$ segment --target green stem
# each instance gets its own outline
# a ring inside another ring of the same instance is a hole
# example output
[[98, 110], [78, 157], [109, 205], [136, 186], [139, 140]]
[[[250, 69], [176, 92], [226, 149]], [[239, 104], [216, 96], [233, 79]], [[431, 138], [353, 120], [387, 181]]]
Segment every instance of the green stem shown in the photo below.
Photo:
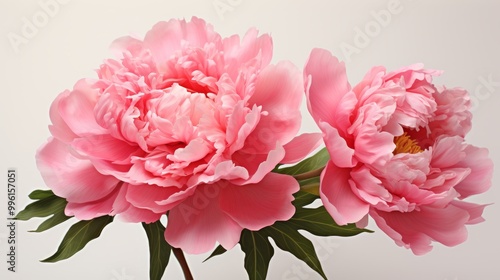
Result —
[[175, 256], [179, 262], [183, 271], [185, 279], [186, 280], [194, 280], [182, 250], [180, 248], [176, 248], [172, 247], [172, 250]]
[[321, 168], [303, 173], [292, 176], [298, 181], [308, 179], [319, 176], [325, 167], [321, 167]]

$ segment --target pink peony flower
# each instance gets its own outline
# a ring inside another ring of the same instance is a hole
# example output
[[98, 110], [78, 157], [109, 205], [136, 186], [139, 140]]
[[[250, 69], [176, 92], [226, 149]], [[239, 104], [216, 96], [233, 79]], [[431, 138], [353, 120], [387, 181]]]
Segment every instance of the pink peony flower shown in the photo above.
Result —
[[357, 86], [352, 89], [348, 82], [344, 64], [340, 62], [326, 50], [313, 49], [304, 70], [309, 110], [323, 133], [324, 140], [331, 157], [321, 177], [320, 196], [327, 210], [338, 224], [357, 223], [366, 224], [366, 218], [369, 214], [381, 229], [400, 245], [411, 249], [416, 254], [423, 254], [431, 250], [431, 241], [436, 241], [448, 246], [453, 246], [465, 241], [467, 234], [465, 225], [480, 222], [484, 206], [460, 201], [470, 196], [484, 192], [490, 187], [493, 167], [486, 150], [465, 143], [464, 138], [471, 127], [470, 101], [466, 91], [458, 88], [451, 89], [434, 87], [431, 78], [441, 72], [424, 69], [422, 65], [413, 65], [388, 74], [383, 67], [374, 67]]
[[201, 19], [194, 18], [189, 22], [180, 19], [157, 23], [142, 40], [126, 37], [116, 40], [113, 45], [120, 59], [107, 59], [98, 71], [99, 80], [86, 79], [78, 81], [73, 90], [61, 93], [52, 104], [50, 111], [52, 137], [37, 153], [37, 164], [45, 181], [57, 195], [67, 199], [66, 214], [84, 220], [104, 215], [118, 215], [130, 222], [153, 222], [169, 211], [165, 238], [170, 244], [191, 253], [202, 253], [208, 251], [218, 242], [227, 249], [233, 247], [239, 240], [242, 229], [258, 230], [279, 220], [287, 220], [293, 215], [292, 194], [300, 188], [293, 177], [269, 172], [279, 163], [290, 163], [302, 159], [320, 143], [321, 135], [307, 134], [295, 138], [300, 126], [301, 116], [299, 108], [303, 92], [303, 83], [300, 71], [288, 61], [271, 66], [272, 41], [269, 35], [259, 35], [255, 29], [250, 29], [241, 41], [237, 35], [223, 38]]

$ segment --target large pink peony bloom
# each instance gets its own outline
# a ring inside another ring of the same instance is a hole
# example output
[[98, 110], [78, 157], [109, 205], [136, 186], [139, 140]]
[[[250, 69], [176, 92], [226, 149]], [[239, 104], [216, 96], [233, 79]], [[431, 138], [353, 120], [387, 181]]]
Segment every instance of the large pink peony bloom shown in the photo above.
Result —
[[194, 18], [189, 22], [178, 20], [157, 23], [142, 40], [127, 37], [116, 40], [113, 46], [121, 59], [107, 59], [98, 71], [99, 80], [80, 80], [72, 90], [61, 93], [53, 103], [50, 112], [52, 137], [37, 153], [37, 164], [45, 181], [57, 195], [65, 198], [68, 202], [65, 213], [84, 220], [104, 215], [119, 215], [124, 219], [133, 222], [154, 222], [169, 210], [165, 237], [172, 246], [181, 248], [189, 253], [200, 253], [209, 251], [217, 241], [228, 250], [238, 242], [242, 229], [258, 230], [279, 220], [287, 220], [293, 215], [292, 194], [300, 188], [293, 177], [269, 172], [279, 163], [288, 163], [300, 160], [318, 145], [321, 135], [307, 134], [294, 138], [299, 129], [301, 117], [299, 109], [303, 92], [303, 82], [301, 72], [288, 61], [270, 65], [272, 53], [272, 39], [267, 35], [258, 36], [256, 29], [249, 30], [242, 40], [237, 36], [223, 38], [201, 19]]
[[490, 186], [493, 166], [486, 149], [478, 148], [464, 143], [464, 137], [471, 127], [471, 114], [468, 110], [470, 103], [467, 92], [461, 89], [436, 88], [431, 82], [438, 71], [426, 70], [420, 65], [413, 65], [388, 74], [383, 67], [374, 67], [357, 86], [352, 89], [348, 82], [344, 65], [325, 50], [313, 49], [304, 70], [309, 109], [323, 133], [325, 143], [331, 158], [321, 176], [320, 194], [325, 207], [338, 224], [365, 223], [368, 214], [374, 219], [379, 227], [400, 245], [411, 249], [416, 254], [423, 254], [431, 250], [431, 240], [436, 241], [448, 246], [456, 245], [464, 241], [467, 235], [465, 225], [481, 222], [484, 205], [477, 205], [460, 201], [468, 196], [485, 192]]

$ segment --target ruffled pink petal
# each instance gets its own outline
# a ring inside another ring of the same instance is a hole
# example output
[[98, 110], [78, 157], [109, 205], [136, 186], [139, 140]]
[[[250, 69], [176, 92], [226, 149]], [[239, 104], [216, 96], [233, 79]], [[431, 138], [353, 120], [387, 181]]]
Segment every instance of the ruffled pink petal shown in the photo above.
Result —
[[165, 232], [165, 238], [168, 243], [174, 247], [180, 248], [187, 253], [192, 254], [201, 254], [213, 249], [217, 242], [221, 244], [224, 248], [228, 250], [235, 246], [238, 242], [243, 228], [234, 221], [230, 216], [220, 209], [218, 196], [220, 192], [219, 186], [213, 185], [199, 186], [194, 194], [169, 212], [167, 226]]
[[297, 162], [301, 160], [314, 151], [322, 142], [322, 135], [319, 133], [305, 133], [296, 137], [291, 141], [284, 146], [285, 152], [285, 156], [280, 163], [285, 164], [289, 164]]
[[455, 206], [468, 212], [469, 216], [469, 219], [466, 224], [476, 224], [485, 221], [485, 220], [482, 216], [484, 209], [484, 208], [489, 205], [482, 205], [460, 201], [455, 200], [450, 203]]
[[459, 167], [470, 168], [471, 172], [465, 179], [455, 186], [455, 190], [460, 193], [460, 199], [463, 199], [469, 196], [482, 193], [486, 191], [491, 187], [493, 172], [493, 161], [488, 156], [488, 149], [484, 148], [479, 148], [468, 144], [464, 151], [466, 155], [460, 162], [454, 166]]
[[251, 28], [247, 32], [240, 42], [240, 38], [238, 35], [234, 35], [223, 40], [224, 52], [224, 59], [226, 63], [226, 71], [230, 74], [232, 79], [235, 80], [238, 76], [238, 71], [242, 66], [253, 62], [251, 61], [258, 58], [260, 69], [266, 66], [271, 62], [273, 46], [272, 39], [267, 33], [258, 37], [258, 30]]
[[90, 220], [100, 216], [109, 215], [113, 212], [113, 205], [115, 200], [119, 194], [119, 187], [117, 187], [108, 195], [98, 200], [89, 202], [83, 203], [68, 202], [65, 209], [65, 216], [75, 216], [79, 220]]
[[241, 227], [253, 230], [259, 230], [264, 227], [271, 225], [275, 222], [287, 220], [293, 216], [295, 209], [291, 202], [294, 199], [292, 194], [299, 190], [299, 186], [296, 180], [292, 176], [273, 173], [268, 173], [259, 183], [240, 186], [230, 185], [222, 189], [219, 198], [221, 209], [235, 220]]
[[321, 176], [320, 195], [322, 201], [325, 207], [337, 224], [342, 225], [350, 223], [355, 223], [361, 220], [369, 212], [369, 204], [363, 201], [353, 193], [352, 188], [353, 183], [350, 178], [350, 168], [340, 168], [336, 166], [330, 161], [327, 165]]
[[189, 22], [182, 20], [172, 19], [167, 22], [159, 22], [147, 33], [144, 39], [144, 46], [151, 51], [159, 69], [164, 69], [166, 66], [166, 62], [178, 51], [189, 46], [195, 48], [203, 48], [207, 42], [214, 42], [221, 40], [219, 35], [213, 31], [212, 26], [205, 23], [205, 21], [194, 16]]
[[436, 140], [432, 149], [432, 158], [431, 165], [432, 167], [441, 168], [452, 167], [456, 165], [459, 161], [463, 160], [466, 156], [466, 154], [463, 150], [465, 145], [463, 137], [456, 136], [450, 137], [442, 136]]
[[131, 156], [137, 156], [144, 153], [137, 145], [131, 145], [128, 143], [115, 138], [108, 134], [103, 135], [93, 135], [83, 138], [77, 138], [71, 142], [71, 146], [80, 153], [90, 156], [90, 157], [108, 161], [115, 163], [126, 163], [130, 164]]
[[71, 130], [77, 135], [82, 136], [96, 134], [105, 134], [106, 130], [100, 126], [98, 124], [94, 116], [94, 108], [96, 104], [98, 91], [92, 88], [90, 84], [85, 80], [80, 80], [74, 87], [73, 91], [65, 98], [61, 99], [59, 102], [59, 112], [61, 117]]
[[275, 147], [276, 141], [285, 144], [291, 141], [296, 135], [300, 127], [301, 120], [300, 105], [302, 98], [303, 90], [300, 72], [292, 63], [284, 61], [274, 65], [269, 65], [260, 72], [255, 85], [255, 92], [248, 101], [250, 105], [262, 106], [262, 111], [267, 113], [267, 115], [263, 115], [252, 133], [248, 137], [244, 147], [251, 147], [258, 153], [266, 153]]
[[336, 121], [335, 115], [340, 106], [342, 97], [349, 92], [351, 88], [346, 75], [345, 66], [343, 62], [339, 62], [337, 58], [331, 55], [329, 51], [316, 48], [312, 50], [304, 69], [304, 80], [306, 83], [306, 92], [308, 103], [308, 107], [311, 114], [317, 123], [321, 121], [329, 123], [335, 127]]
[[79, 203], [89, 202], [98, 200], [110, 194], [119, 182], [115, 177], [104, 175], [98, 172], [89, 160], [85, 160], [75, 157], [71, 152], [69, 147], [57, 139], [51, 138], [37, 153], [36, 157], [37, 165], [45, 182], [54, 192], [58, 196], [65, 198], [70, 202]]
[[414, 211], [405, 213], [399, 212], [386, 212], [373, 210], [369, 213], [374, 219], [379, 227], [387, 234], [396, 241], [397, 244], [411, 249], [415, 255], [423, 255], [432, 249], [431, 241], [436, 241], [448, 246], [455, 246], [465, 241], [467, 237], [467, 232], [465, 225], [470, 219], [469, 211], [451, 204], [444, 208], [421, 207], [419, 211]]
[[[272, 171], [279, 162], [281, 162], [285, 155], [285, 151], [283, 147], [277, 142], [275, 149], [270, 151], [267, 155], [266, 159], [262, 161], [258, 161], [256, 163], [250, 158], [242, 158], [242, 160], [238, 163], [247, 168], [247, 170], [255, 170], [255, 171], [252, 175], [252, 172], [248, 179], [235, 179], [231, 182], [238, 185], [248, 184], [252, 184], [260, 182], [266, 175]], [[255, 165], [258, 164], [258, 167]], [[257, 167], [256, 171], [255, 167]]]
[[323, 132], [323, 136], [326, 147], [328, 150], [331, 157], [331, 161], [337, 166], [342, 168], [353, 167], [357, 161], [354, 157], [355, 150], [349, 147], [345, 139], [339, 135], [339, 131], [335, 128], [325, 122], [320, 122], [318, 125]]
[[66, 207], [65, 214], [69, 216], [74, 216], [79, 220], [87, 220], [106, 215], [114, 216], [119, 214], [119, 218], [124, 221], [132, 223], [138, 223], [143, 222], [150, 223], [159, 220], [162, 214], [155, 213], [149, 210], [141, 209], [134, 207], [125, 199], [125, 195], [127, 192], [128, 184], [121, 184], [111, 193], [107, 196], [99, 200], [86, 203], [77, 203], [69, 202]]
[[161, 205], [157, 203], [163, 201], [164, 201], [174, 194], [180, 191], [177, 187], [161, 187], [153, 185], [144, 184], [138, 185], [131, 184], [127, 184], [128, 186], [127, 191], [125, 196], [127, 201], [137, 208], [147, 209], [153, 212], [158, 213], [164, 213], [169, 210], [174, 206], [172, 205]]

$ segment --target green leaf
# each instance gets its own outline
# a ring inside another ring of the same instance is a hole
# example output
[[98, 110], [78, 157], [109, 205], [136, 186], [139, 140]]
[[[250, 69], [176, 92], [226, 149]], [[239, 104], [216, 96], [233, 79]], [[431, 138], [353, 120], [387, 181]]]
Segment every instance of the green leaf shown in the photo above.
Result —
[[38, 200], [52, 196], [54, 196], [54, 193], [50, 190], [36, 190], [29, 194], [29, 198], [30, 198], [33, 200]]
[[310, 204], [319, 198], [319, 197], [308, 192], [302, 191], [300, 190], [294, 194], [295, 199], [294, 200], [292, 203], [296, 208], [302, 207]]
[[273, 225], [260, 230], [266, 233], [271, 237], [272, 237], [276, 244], [279, 248], [292, 254], [299, 259], [303, 261], [325, 279], [327, 278], [323, 271], [322, 267], [314, 248], [313, 244], [290, 225], [285, 222], [277, 222]]
[[63, 207], [61, 212], [56, 213], [50, 218], [41, 223], [36, 230], [32, 230], [28, 232], [42, 232], [51, 228], [59, 224], [64, 222], [73, 217], [66, 216], [64, 213], [64, 207]]
[[350, 224], [343, 226], [337, 225], [333, 219], [323, 206], [315, 209], [306, 209], [302, 208], [297, 210], [294, 216], [289, 221], [285, 222], [295, 229], [302, 229], [318, 236], [353, 236], [365, 232], [370, 232], [369, 230], [357, 228], [355, 224]]
[[147, 235], [149, 243], [150, 261], [150, 280], [159, 280], [161, 279], [168, 264], [171, 252], [171, 247], [166, 241], [164, 235], [165, 228], [160, 221], [156, 221], [158, 222], [148, 224], [146, 223], [142, 223]]
[[269, 263], [274, 254], [274, 250], [268, 239], [268, 237], [260, 232], [256, 232], [247, 230], [243, 230], [240, 242], [241, 248], [245, 255], [244, 266], [249, 276], [249, 280], [265, 280], [268, 272]]
[[274, 171], [282, 174], [295, 175], [300, 174], [314, 170], [324, 167], [330, 158], [328, 151], [324, 148], [311, 157], [304, 160], [293, 166], [289, 167], [281, 168]]
[[99, 237], [104, 227], [113, 221], [113, 217], [109, 216], [103, 216], [91, 220], [85, 221], [81, 221], [77, 223], [70, 227], [70, 228], [64, 237], [57, 251], [50, 257], [41, 262], [55, 262], [66, 259], [72, 256], [79, 251], [85, 247], [88, 242]]
[[34, 197], [43, 197], [43, 198], [30, 204], [23, 210], [17, 214], [16, 219], [21, 220], [28, 220], [35, 217], [46, 217], [53, 214], [60, 212], [60, 209], [64, 209], [67, 203], [67, 201], [63, 198], [58, 197], [54, 195], [48, 196], [40, 195], [40, 193], [36, 193]]
[[220, 245], [212, 252], [213, 253], [202, 262], [204, 262], [212, 258], [213, 257], [220, 255], [228, 251], [223, 247]]

